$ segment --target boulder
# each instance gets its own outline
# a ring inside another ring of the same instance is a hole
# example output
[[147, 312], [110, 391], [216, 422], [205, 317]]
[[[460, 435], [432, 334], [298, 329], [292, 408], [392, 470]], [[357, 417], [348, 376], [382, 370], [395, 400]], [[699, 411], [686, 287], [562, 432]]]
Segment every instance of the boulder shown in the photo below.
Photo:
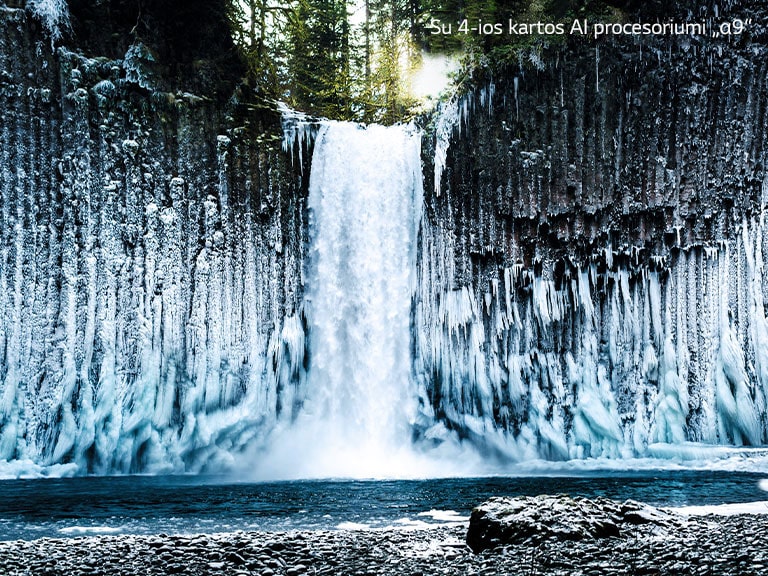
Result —
[[560, 540], [579, 540], [629, 536], [640, 525], [652, 525], [664, 530], [680, 526], [686, 521], [680, 516], [669, 513], [645, 504], [629, 500], [623, 503], [604, 498], [589, 499], [564, 495], [544, 495], [532, 497], [494, 497], [472, 510], [466, 542], [475, 553], [504, 544], [536, 543], [552, 538]]

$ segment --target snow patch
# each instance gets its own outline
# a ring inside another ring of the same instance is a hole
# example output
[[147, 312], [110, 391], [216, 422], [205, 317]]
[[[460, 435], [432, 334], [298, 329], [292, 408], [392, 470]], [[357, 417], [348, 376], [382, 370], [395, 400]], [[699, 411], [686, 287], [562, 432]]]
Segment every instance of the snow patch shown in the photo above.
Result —
[[681, 514], [692, 516], [704, 516], [709, 515], [726, 516], [746, 514], [764, 515], [768, 514], [768, 501], [755, 501], [757, 502], [738, 503], [715, 505], [687, 506], [671, 508], [667, 508], [667, 510]]

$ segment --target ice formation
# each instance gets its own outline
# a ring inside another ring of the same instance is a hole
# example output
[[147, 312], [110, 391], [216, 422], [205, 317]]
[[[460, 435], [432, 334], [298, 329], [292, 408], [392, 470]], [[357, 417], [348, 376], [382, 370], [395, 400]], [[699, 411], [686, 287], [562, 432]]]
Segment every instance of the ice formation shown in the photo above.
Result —
[[[734, 123], [726, 111], [708, 121], [735, 131], [724, 138], [728, 161], [722, 159], [723, 144], [713, 143], [710, 158], [699, 151], [704, 123], [692, 121], [694, 106], [703, 106], [698, 85], [679, 88], [688, 98], [685, 118], [647, 147], [660, 153], [647, 159], [636, 154], [645, 148], [644, 134], [627, 134], [647, 125], [646, 110], [618, 107], [618, 120], [608, 121], [605, 111], [615, 105], [604, 85], [584, 84], [552, 95], [540, 82], [524, 89], [516, 76], [500, 94], [514, 94], [514, 101], [495, 99], [492, 83], [463, 97], [464, 104], [446, 106], [436, 124], [435, 191], [422, 226], [414, 316], [414, 370], [423, 409], [416, 429], [420, 438], [446, 437], [445, 429], [502, 460], [660, 457], [685, 460], [692, 441], [714, 456], [713, 445], [760, 446], [768, 440], [766, 352], [767, 348], [764, 264], [766, 180], [760, 169], [744, 181], [762, 183], [762, 196], [736, 176], [749, 173], [749, 147], [754, 140], [752, 119]], [[696, 171], [712, 164], [716, 156], [717, 168], [736, 190], [719, 188]], [[733, 100], [745, 120], [760, 112], [753, 97]], [[632, 102], [636, 105], [665, 91], [645, 81]], [[656, 233], [628, 206], [660, 216]], [[740, 81], [760, 85], [763, 77], [752, 80], [750, 64], [741, 59]], [[641, 226], [640, 232], [616, 230], [620, 223]], [[651, 191], [638, 200], [632, 197], [650, 183]], [[742, 205], [731, 214], [732, 193]], [[610, 89], [620, 92], [629, 89], [620, 81]], [[490, 121], [479, 111], [486, 107], [494, 112]], [[666, 222], [661, 209], [681, 220]], [[665, 154], [674, 155], [677, 166], [670, 166]], [[528, 142], [509, 134], [515, 128]], [[621, 246], [613, 246], [612, 237], [622, 238]], [[558, 86], [554, 73], [548, 87]]]
[[474, 111], [479, 99], [479, 107], [484, 108], [486, 113], [490, 115], [492, 111], [492, 104], [496, 88], [492, 80], [480, 89], [476, 98], [473, 92], [463, 94], [455, 93], [438, 107], [436, 114], [434, 131], [435, 135], [434, 154], [433, 162], [434, 166], [434, 189], [437, 196], [441, 195], [441, 184], [451, 139], [456, 136], [461, 136], [462, 129], [468, 121], [470, 113]]
[[[22, 27], [24, 15], [9, 8], [0, 39], [3, 75], [0, 164], [0, 475], [192, 471], [258, 467], [262, 476], [354, 475], [420, 475], [478, 472], [469, 465], [472, 455], [488, 462], [583, 459], [696, 458], [716, 446], [758, 446], [768, 441], [768, 322], [766, 318], [765, 250], [768, 179], [764, 179], [758, 203], [714, 212], [695, 181], [703, 123], [678, 111], [691, 147], [687, 204], [682, 208], [680, 179], [662, 155], [642, 157], [641, 190], [650, 210], [689, 209], [688, 221], [722, 219], [724, 233], [699, 241], [681, 222], [647, 232], [648, 246], [614, 245], [608, 235], [590, 234], [598, 211], [608, 206], [622, 216], [638, 209], [632, 197], [602, 201], [614, 192], [597, 178], [636, 185], [622, 161], [645, 150], [639, 142], [621, 143], [627, 132], [650, 124], [630, 91], [621, 93], [618, 126], [610, 134], [605, 116], [583, 114], [583, 100], [570, 111], [530, 105], [531, 89], [520, 76], [501, 89], [492, 85], [448, 102], [435, 122], [434, 189], [422, 190], [421, 135], [416, 129], [319, 122], [284, 109], [282, 141], [252, 139], [254, 126], [236, 125], [235, 114], [221, 131], [213, 105], [191, 94], [158, 92], [138, 43], [119, 62], [85, 58], [65, 50], [41, 55]], [[721, 159], [721, 151], [744, 172], [760, 163], [737, 141], [720, 147], [708, 170], [725, 178], [721, 188], [744, 185]], [[524, 147], [511, 126], [528, 115], [551, 123], [557, 147]], [[479, 143], [499, 164], [462, 174], [457, 158], [464, 142]], [[614, 91], [610, 52], [601, 52], [600, 99]], [[760, 75], [741, 75], [752, 117]], [[680, 95], [693, 110], [709, 106], [696, 84]], [[559, 241], [570, 233], [584, 241], [577, 252], [569, 242], [556, 258], [547, 238]], [[572, 227], [537, 237], [536, 224], [555, 226], [558, 217]], [[639, 254], [667, 233], [669, 246], [650, 256]], [[555, 100], [564, 108], [570, 97], [560, 76]], [[490, 130], [478, 131], [472, 117], [489, 118]], [[127, 90], [142, 102], [141, 106], [118, 101]], [[499, 101], [509, 98], [508, 115], [497, 118]], [[562, 189], [545, 189], [556, 177], [566, 182]], [[583, 98], [597, 85], [582, 81]], [[570, 136], [582, 145], [572, 154]]]
[[27, 6], [35, 16], [44, 26], [53, 41], [60, 39], [63, 33], [69, 26], [69, 9], [66, 0], [27, 0]]
[[[0, 58], [8, 81], [2, 89], [0, 200], [0, 462], [31, 462], [55, 472], [108, 473], [220, 470], [275, 421], [281, 409], [278, 399], [305, 344], [300, 319], [303, 207], [294, 187], [277, 176], [286, 159], [278, 147], [252, 150], [233, 129], [226, 133], [201, 130], [212, 110], [187, 95], [152, 94], [159, 107], [123, 108], [106, 87], [132, 90], [131, 80], [119, 73], [126, 62], [89, 59], [61, 49], [56, 55], [40, 54], [26, 32], [23, 11], [10, 11], [0, 32]], [[23, 84], [33, 77], [41, 86], [27, 89]], [[234, 179], [233, 164], [247, 177]], [[61, 98], [45, 86], [61, 86]]]
[[424, 396], [431, 400], [433, 414], [515, 459], [537, 458], [630, 457], [645, 454], [649, 444], [681, 444], [688, 440], [713, 444], [760, 445], [766, 441], [765, 354], [768, 344], [763, 306], [762, 243], [766, 232], [762, 216], [758, 221], [744, 222], [744, 236], [714, 253], [697, 247], [682, 252], [666, 268], [635, 274], [619, 266], [599, 275], [596, 263], [577, 269], [559, 285], [545, 272], [505, 268], [485, 287], [457, 289], [450, 241], [425, 227], [421, 253], [415, 323], [416, 365]]

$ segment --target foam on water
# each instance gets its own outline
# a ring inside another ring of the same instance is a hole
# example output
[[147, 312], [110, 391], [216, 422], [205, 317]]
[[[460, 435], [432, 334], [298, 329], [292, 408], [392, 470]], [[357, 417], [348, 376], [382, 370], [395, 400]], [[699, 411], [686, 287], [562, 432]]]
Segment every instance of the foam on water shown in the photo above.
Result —
[[72, 463], [68, 464], [56, 464], [45, 466], [28, 459], [20, 460], [0, 460], [0, 480], [26, 478], [55, 478], [70, 477], [76, 475], [78, 471], [77, 465]]
[[711, 515], [726, 516], [746, 514], [753, 514], [764, 515], [768, 514], [768, 501], [760, 501], [754, 502], [704, 506], [690, 506], [671, 508], [669, 510], [682, 514], [693, 516], [700, 516]]
[[106, 526], [69, 526], [58, 530], [62, 535], [71, 536], [105, 534], [114, 534], [123, 532], [122, 528]]
[[461, 523], [469, 521], [469, 517], [464, 516], [453, 510], [437, 510], [433, 509], [418, 514], [419, 517], [428, 517], [434, 520], [449, 523]]
[[342, 522], [337, 525], [337, 529], [342, 530], [368, 530], [371, 528], [370, 525], [364, 523], [350, 522]]

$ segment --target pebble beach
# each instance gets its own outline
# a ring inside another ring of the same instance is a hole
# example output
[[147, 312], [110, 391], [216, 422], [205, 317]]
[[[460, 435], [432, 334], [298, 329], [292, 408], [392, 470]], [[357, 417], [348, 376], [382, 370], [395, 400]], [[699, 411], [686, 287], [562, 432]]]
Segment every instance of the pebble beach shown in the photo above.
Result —
[[544, 540], [502, 545], [475, 555], [466, 544], [467, 525], [458, 524], [429, 528], [405, 529], [266, 532], [238, 532], [217, 534], [140, 536], [116, 535], [0, 542], [0, 572], [6, 576], [27, 575], [164, 575], [300, 576], [304, 574], [364, 576], [385, 575], [421, 576], [434, 575], [600, 575], [605, 574], [662, 575], [768, 575], [768, 517], [761, 515], [736, 515], [732, 516], [694, 516], [673, 531], [661, 533], [653, 526], [641, 526], [628, 537], [572, 541], [550, 537]]

